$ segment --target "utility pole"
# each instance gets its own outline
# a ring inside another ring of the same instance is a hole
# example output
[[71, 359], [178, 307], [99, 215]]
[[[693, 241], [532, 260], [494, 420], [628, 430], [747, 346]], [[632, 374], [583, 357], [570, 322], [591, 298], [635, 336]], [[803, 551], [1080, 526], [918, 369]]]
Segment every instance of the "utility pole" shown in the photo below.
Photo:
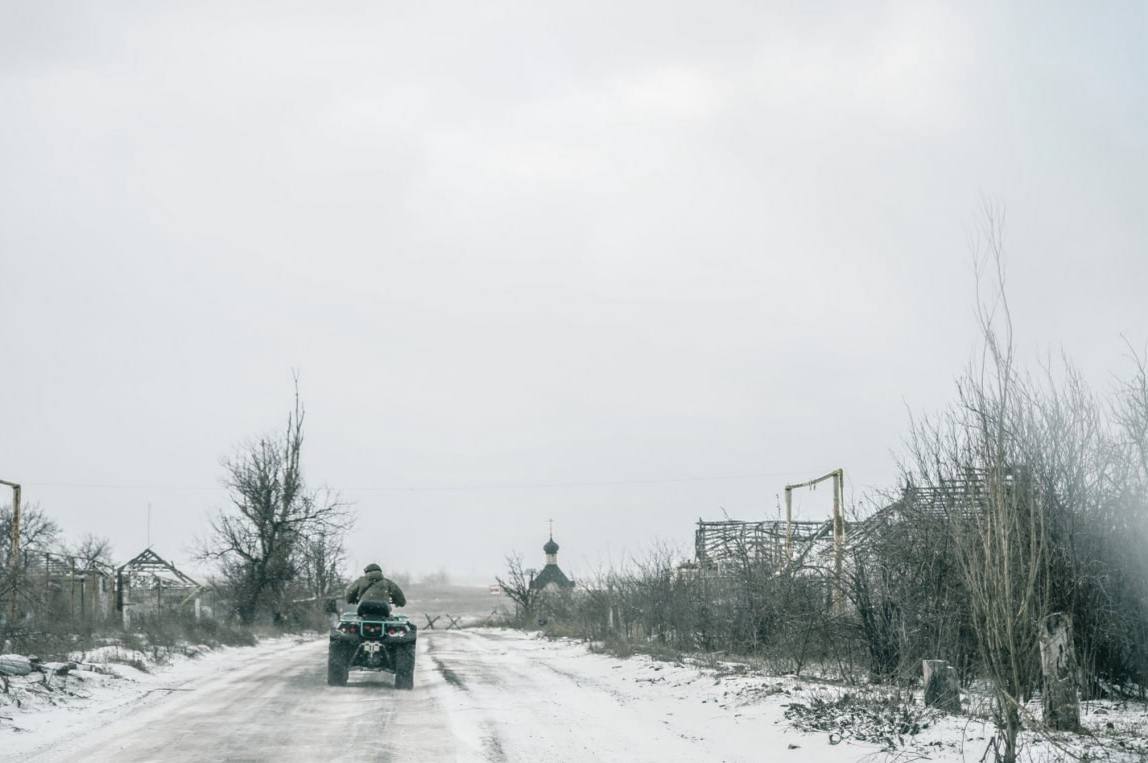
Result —
[[20, 570], [20, 563], [19, 556], [20, 552], [21, 512], [21, 485], [10, 481], [0, 480], [0, 485], [5, 485], [11, 487], [13, 491], [13, 506], [10, 530], [10, 555], [11, 575], [10, 622], [14, 622], [17, 614], [17, 589]]

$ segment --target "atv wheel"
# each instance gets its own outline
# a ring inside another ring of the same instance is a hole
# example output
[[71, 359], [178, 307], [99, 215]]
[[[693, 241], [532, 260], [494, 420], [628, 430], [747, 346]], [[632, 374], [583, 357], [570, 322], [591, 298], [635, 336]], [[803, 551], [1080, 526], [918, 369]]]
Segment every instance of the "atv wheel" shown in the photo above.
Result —
[[334, 648], [330, 648], [328, 658], [328, 669], [327, 682], [329, 686], [346, 686], [348, 678], [348, 666], [345, 657], [341, 654], [341, 650]]
[[415, 643], [407, 643], [397, 647], [394, 655], [395, 663], [395, 689], [413, 690], [413, 682], [415, 662]]

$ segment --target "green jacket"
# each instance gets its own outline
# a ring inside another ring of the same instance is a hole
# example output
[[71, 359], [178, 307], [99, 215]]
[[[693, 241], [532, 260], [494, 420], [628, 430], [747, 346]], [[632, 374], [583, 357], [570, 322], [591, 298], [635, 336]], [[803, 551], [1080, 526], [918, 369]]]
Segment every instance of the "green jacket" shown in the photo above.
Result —
[[373, 571], [361, 577], [351, 584], [346, 591], [346, 601], [350, 604], [355, 604], [361, 601], [378, 601], [389, 602], [399, 607], [405, 606], [406, 602], [405, 596], [399, 586], [392, 581], [384, 577], [381, 572]]

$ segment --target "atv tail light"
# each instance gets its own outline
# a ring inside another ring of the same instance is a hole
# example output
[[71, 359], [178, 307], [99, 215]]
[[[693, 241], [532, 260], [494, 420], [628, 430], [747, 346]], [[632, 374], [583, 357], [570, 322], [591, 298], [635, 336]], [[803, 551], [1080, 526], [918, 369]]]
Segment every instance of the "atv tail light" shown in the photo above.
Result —
[[400, 635], [401, 631], [400, 631], [396, 629], [390, 629], [386, 632], [388, 636], [395, 636]]
[[338, 630], [343, 633], [358, 633], [358, 624], [354, 623], [342, 623], [338, 626]]

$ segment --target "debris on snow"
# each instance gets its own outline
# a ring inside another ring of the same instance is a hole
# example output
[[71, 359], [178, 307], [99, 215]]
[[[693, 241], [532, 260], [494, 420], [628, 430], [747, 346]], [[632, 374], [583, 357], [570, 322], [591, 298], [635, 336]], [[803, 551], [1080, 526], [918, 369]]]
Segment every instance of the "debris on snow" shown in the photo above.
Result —
[[896, 694], [845, 692], [835, 696], [830, 693], [816, 693], [805, 701], [788, 703], [784, 714], [794, 727], [802, 730], [830, 732], [830, 744], [836, 744], [845, 739], [880, 743], [887, 751], [904, 747], [910, 740], [932, 725], [939, 713], [914, 704], [911, 697], [907, 699]]
[[0, 674], [8, 676], [25, 676], [31, 673], [34, 669], [34, 663], [32, 659], [22, 655], [10, 654], [0, 655]]

